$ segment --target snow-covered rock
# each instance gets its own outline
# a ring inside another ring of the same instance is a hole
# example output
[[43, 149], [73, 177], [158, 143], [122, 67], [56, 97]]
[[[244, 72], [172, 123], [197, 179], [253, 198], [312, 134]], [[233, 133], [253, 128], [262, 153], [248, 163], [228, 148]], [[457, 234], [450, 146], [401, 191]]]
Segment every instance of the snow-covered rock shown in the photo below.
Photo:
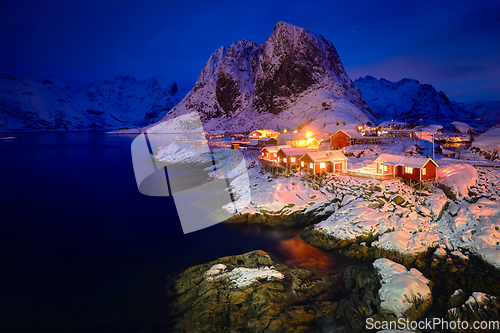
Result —
[[408, 270], [402, 265], [396, 263], [388, 259], [383, 258], [375, 260], [373, 264], [381, 277], [381, 287], [379, 291], [379, 295], [381, 300], [381, 308], [395, 314], [396, 316], [401, 317], [403, 313], [411, 308], [417, 300], [427, 300], [432, 297], [430, 287], [427, 285], [431, 282], [423, 276], [421, 272], [414, 268]]
[[484, 153], [487, 153], [489, 159], [494, 160], [500, 157], [500, 127], [498, 126], [482, 134], [473, 141], [472, 145], [472, 149], [475, 148]]
[[468, 191], [476, 182], [478, 178], [477, 170], [473, 166], [466, 164], [450, 164], [438, 168], [438, 181], [441, 187], [448, 197], [454, 200], [461, 198], [468, 197]]

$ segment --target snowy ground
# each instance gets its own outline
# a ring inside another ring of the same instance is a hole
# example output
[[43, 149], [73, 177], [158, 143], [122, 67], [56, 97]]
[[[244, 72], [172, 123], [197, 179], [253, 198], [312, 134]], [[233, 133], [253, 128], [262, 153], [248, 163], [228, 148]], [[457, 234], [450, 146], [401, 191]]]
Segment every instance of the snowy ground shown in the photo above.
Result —
[[[231, 187], [236, 201], [223, 207], [230, 213], [263, 213], [280, 216], [299, 211], [307, 212], [312, 210], [328, 218], [315, 226], [316, 230], [336, 238], [361, 242], [368, 237], [378, 235], [372, 246], [407, 254], [416, 254], [434, 247], [461, 255], [476, 254], [500, 270], [500, 169], [476, 168], [470, 165], [477, 162], [443, 158], [437, 159], [439, 170], [439, 182], [456, 195], [453, 200], [448, 198], [443, 190], [432, 185], [424, 191], [415, 190], [398, 180], [377, 181], [373, 179], [334, 175], [330, 174], [321, 181], [309, 182], [301, 180], [298, 173], [288, 177], [276, 177], [257, 168], [235, 168], [231, 160], [233, 150], [221, 150], [217, 155], [217, 165], [207, 168], [213, 178], [229, 176], [232, 180]], [[201, 162], [200, 156], [207, 156], [206, 150], [198, 151], [175, 143], [158, 151], [155, 158], [179, 162], [184, 161]], [[390, 148], [369, 150], [365, 159], [359, 158], [366, 165], [379, 154]], [[405, 143], [391, 145], [391, 150], [401, 149]], [[247, 160], [246, 165], [253, 164]], [[351, 156], [350, 161], [357, 159]]]

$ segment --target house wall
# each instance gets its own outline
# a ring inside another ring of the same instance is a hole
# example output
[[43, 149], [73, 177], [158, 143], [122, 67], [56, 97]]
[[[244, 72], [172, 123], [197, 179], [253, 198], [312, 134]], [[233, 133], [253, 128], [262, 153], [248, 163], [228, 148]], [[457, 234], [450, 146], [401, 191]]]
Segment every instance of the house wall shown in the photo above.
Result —
[[436, 165], [429, 160], [424, 166], [422, 169], [426, 168], [426, 175], [422, 175], [422, 180], [433, 179], [435, 179], [437, 175], [437, 169]]
[[332, 165], [332, 172], [337, 172], [342, 171], [347, 169], [347, 164], [346, 166], [347, 161], [334, 161]]
[[342, 148], [350, 145], [350, 137], [346, 134], [343, 132], [337, 132], [330, 137], [330, 148], [333, 149]]
[[[309, 166], [312, 161], [308, 155], [304, 154], [299, 160], [299, 166], [302, 172], [303, 171], [304, 171], [312, 173], [313, 171], [313, 169], [310, 169]], [[305, 165], [304, 167], [300, 167], [300, 162], [303, 161], [304, 161]]]
[[[384, 165], [379, 163], [376, 163], [376, 169], [377, 167], [376, 173], [384, 175], [392, 175], [395, 167], [393, 166], [388, 165], [387, 167], [387, 171], [384, 171]], [[382, 165], [382, 169], [380, 168]]]
[[412, 173], [407, 173], [405, 172], [405, 168], [404, 166], [400, 166], [401, 170], [401, 175], [400, 177], [407, 179], [416, 180], [420, 180], [420, 168], [412, 168]]
[[[252, 139], [258, 139], [262, 138], [261, 132], [257, 131], [253, 131], [255, 132], [251, 132], [249, 135], [249, 138]], [[253, 135], [256, 134], [255, 136]]]
[[[300, 165], [299, 158], [303, 155], [289, 155], [287, 158], [287, 167], [299, 167]], [[290, 161], [292, 160], [290, 159], [295, 158], [295, 162]]]

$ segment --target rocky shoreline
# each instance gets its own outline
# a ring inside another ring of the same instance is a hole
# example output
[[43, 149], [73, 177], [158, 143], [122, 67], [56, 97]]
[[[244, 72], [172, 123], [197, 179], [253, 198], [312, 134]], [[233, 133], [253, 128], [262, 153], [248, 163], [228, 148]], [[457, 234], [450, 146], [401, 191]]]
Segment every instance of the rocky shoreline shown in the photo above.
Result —
[[[459, 258], [450, 266], [449, 257], [428, 270], [428, 265], [419, 270], [401, 265], [387, 259], [379, 259], [374, 262], [349, 267], [341, 273], [321, 272], [274, 262], [266, 252], [259, 250], [243, 254], [220, 258], [214, 261], [192, 267], [181, 273], [176, 280], [172, 308], [175, 320], [172, 332], [320, 332], [326, 330], [344, 332], [367, 332], [367, 323], [376, 321], [419, 320], [429, 319], [438, 314], [449, 320], [458, 319], [468, 321], [472, 326], [473, 320], [499, 320], [500, 299], [494, 295], [498, 295], [498, 287], [494, 280], [481, 277], [482, 283], [478, 283], [477, 279], [467, 277], [475, 266], [469, 266]], [[397, 297], [396, 303], [405, 305], [398, 310], [385, 304], [383, 289], [384, 281], [389, 275], [389, 292], [398, 274], [408, 275], [422, 280], [421, 285], [429, 291], [427, 296], [418, 293], [408, 295], [411, 285]], [[380, 271], [381, 264], [394, 270], [390, 273]], [[456, 287], [463, 282], [463, 288]], [[426, 261], [425, 257], [418, 260]], [[489, 291], [484, 293], [476, 290]]]

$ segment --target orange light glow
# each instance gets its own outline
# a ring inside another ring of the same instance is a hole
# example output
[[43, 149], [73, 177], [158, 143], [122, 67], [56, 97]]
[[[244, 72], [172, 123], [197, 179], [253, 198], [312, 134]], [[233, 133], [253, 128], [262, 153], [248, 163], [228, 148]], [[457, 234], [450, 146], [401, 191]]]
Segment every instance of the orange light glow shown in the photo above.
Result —
[[294, 265], [302, 268], [313, 269], [319, 271], [328, 271], [332, 266], [332, 262], [330, 257], [320, 250], [308, 244], [299, 237], [298, 236], [291, 239], [280, 241], [280, 247], [290, 256], [286, 263], [289, 265]]

